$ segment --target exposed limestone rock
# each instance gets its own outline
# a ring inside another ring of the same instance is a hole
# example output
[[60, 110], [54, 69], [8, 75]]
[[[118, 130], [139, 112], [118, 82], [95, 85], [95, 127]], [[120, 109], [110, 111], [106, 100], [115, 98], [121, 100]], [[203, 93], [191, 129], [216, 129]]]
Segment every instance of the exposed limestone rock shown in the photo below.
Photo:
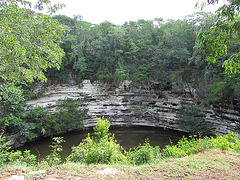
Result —
[[[119, 173], [119, 171], [115, 168], [107, 168], [99, 172], [99, 174], [104, 175], [115, 175]], [[121, 171], [121, 173], [122, 173], [122, 172]]]
[[12, 176], [8, 179], [6, 180], [24, 180], [24, 176], [12, 175], [14, 176]]
[[30, 175], [36, 175], [43, 174], [47, 171], [43, 170], [41, 170], [37, 171], [29, 172]]
[[15, 134], [13, 135], [7, 136], [5, 141], [3, 142], [9, 142], [9, 146], [13, 147], [14, 148], [20, 147], [21, 146], [29, 140], [25, 137], [21, 136], [18, 135], [20, 134]]
[[[34, 100], [28, 101], [28, 105], [36, 105], [45, 107], [51, 105], [53, 112], [57, 100], [69, 98], [81, 100], [81, 106], [88, 109], [88, 116], [84, 121], [84, 127], [91, 127], [97, 125], [97, 118], [104, 116], [110, 120], [111, 125], [126, 126], [147, 126], [160, 127], [182, 131], [178, 126], [176, 122], [176, 113], [181, 107], [180, 103], [182, 100], [189, 101], [193, 100], [191, 96], [181, 97], [169, 91], [163, 91], [159, 96], [159, 90], [155, 90], [152, 92], [142, 89], [133, 91], [130, 88], [131, 81], [124, 81], [117, 88], [112, 88], [108, 85], [97, 81], [95, 82], [90, 82], [90, 80], [84, 80], [81, 84], [77, 85], [64, 84], [60, 84], [48, 86], [46, 91], [41, 98]], [[240, 114], [238, 111], [213, 108], [206, 112], [206, 120], [212, 128], [212, 132], [220, 134], [225, 134], [229, 131], [236, 131], [236, 126], [240, 124]]]

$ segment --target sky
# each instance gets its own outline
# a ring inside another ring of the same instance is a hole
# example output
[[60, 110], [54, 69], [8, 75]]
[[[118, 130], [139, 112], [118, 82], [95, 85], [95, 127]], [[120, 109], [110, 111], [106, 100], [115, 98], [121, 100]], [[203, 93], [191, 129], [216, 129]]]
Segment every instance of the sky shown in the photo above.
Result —
[[[195, 5], [199, 0], [51, 0], [52, 3], [63, 3], [67, 6], [58, 12], [58, 14], [62, 14], [70, 17], [74, 17], [74, 15], [81, 15], [84, 21], [87, 21], [93, 24], [98, 24], [105, 21], [109, 21], [117, 25], [121, 25], [125, 22], [132, 21], [136, 21], [139, 19], [150, 20], [161, 17], [165, 20], [170, 19], [183, 19], [187, 15], [193, 14], [196, 10]], [[206, 9], [206, 11], [211, 11], [213, 12], [218, 8], [211, 6]]]

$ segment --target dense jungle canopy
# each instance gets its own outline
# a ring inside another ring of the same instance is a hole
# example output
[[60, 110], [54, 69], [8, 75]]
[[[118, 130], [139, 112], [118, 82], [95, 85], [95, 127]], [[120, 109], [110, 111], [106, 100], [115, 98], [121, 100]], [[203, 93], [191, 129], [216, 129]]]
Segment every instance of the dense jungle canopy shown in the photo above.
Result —
[[[130, 80], [137, 86], [151, 88], [153, 84], [157, 82], [162, 90], [172, 89], [174, 92], [183, 93], [185, 88], [194, 87], [197, 91], [199, 98], [203, 99], [207, 99], [206, 103], [217, 103], [223, 105], [237, 105], [239, 100], [239, 75], [237, 74], [239, 67], [230, 65], [229, 61], [239, 53], [239, 38], [234, 36], [233, 41], [228, 40], [223, 46], [228, 46], [226, 54], [219, 54], [222, 40], [215, 37], [211, 40], [209, 35], [220, 21], [219, 15], [210, 13], [200, 12], [188, 16], [181, 20], [169, 20], [165, 21], [161, 18], [157, 18], [153, 20], [140, 20], [127, 22], [120, 26], [107, 22], [103, 22], [99, 24], [92, 24], [89, 22], [83, 21], [81, 16], [77, 16], [72, 18], [61, 15], [54, 16], [53, 18], [61, 23], [66, 28], [64, 42], [61, 46], [64, 50], [65, 54], [59, 71], [52, 69], [47, 71], [47, 77], [51, 78], [55, 78], [62, 82], [68, 80], [69, 73], [73, 74], [79, 80], [83, 79], [102, 80], [116, 85], [123, 80]], [[215, 46], [210, 49], [209, 45], [212, 42]], [[218, 31], [223, 39], [222, 33], [217, 29], [214, 36]], [[206, 59], [215, 62], [213, 63], [206, 62]]]

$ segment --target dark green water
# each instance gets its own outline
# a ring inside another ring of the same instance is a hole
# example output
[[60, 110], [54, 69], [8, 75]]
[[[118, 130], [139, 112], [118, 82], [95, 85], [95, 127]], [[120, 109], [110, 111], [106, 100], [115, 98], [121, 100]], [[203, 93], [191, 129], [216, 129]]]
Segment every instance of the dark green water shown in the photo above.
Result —
[[[119, 128], [114, 127], [110, 129], [110, 133], [114, 133], [117, 141], [120, 145], [126, 149], [137, 146], [144, 143], [147, 138], [149, 139], [152, 146], [159, 146], [162, 148], [171, 143], [176, 144], [183, 136], [183, 135], [187, 136], [187, 134], [182, 132], [171, 130], [164, 130], [163, 128], [141, 127]], [[62, 144], [63, 146], [63, 151], [61, 155], [63, 159], [67, 157], [71, 152], [71, 147], [76, 146], [86, 137], [88, 133], [92, 134], [94, 132], [90, 130], [88, 131], [84, 131], [74, 132], [62, 135], [66, 142]], [[48, 147], [52, 142], [51, 138], [44, 138], [34, 142], [28, 143], [23, 147], [22, 146], [21, 150], [29, 149], [34, 154], [38, 156], [40, 155], [40, 159], [51, 153], [51, 148]]]

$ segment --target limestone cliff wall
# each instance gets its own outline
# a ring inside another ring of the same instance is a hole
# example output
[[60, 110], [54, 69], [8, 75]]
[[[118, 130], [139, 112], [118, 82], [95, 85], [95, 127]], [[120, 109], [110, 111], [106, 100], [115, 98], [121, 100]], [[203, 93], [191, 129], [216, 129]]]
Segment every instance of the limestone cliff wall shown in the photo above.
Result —
[[[148, 126], [161, 127], [170, 129], [184, 131], [176, 124], [176, 113], [181, 107], [180, 103], [182, 100], [193, 101], [193, 99], [187, 93], [185, 97], [176, 95], [170, 91], [165, 91], [161, 92], [157, 90], [150, 92], [148, 90], [140, 89], [136, 90], [130, 89], [130, 81], [125, 81], [115, 88], [110, 88], [109, 85], [97, 81], [95, 82], [90, 82], [90, 80], [85, 80], [81, 83], [76, 85], [64, 84], [57, 84], [48, 86], [42, 97], [35, 100], [28, 101], [28, 105], [51, 106], [53, 112], [56, 105], [56, 101], [59, 99], [64, 99], [69, 98], [81, 100], [81, 106], [88, 109], [88, 116], [84, 121], [85, 128], [95, 126], [97, 122], [97, 118], [104, 116], [109, 119], [112, 125], [126, 126], [130, 125], [137, 126]], [[240, 124], [240, 114], [238, 111], [215, 108], [213, 108], [206, 111], [206, 119], [212, 129], [212, 133], [225, 134], [229, 131], [236, 131], [236, 127]]]

